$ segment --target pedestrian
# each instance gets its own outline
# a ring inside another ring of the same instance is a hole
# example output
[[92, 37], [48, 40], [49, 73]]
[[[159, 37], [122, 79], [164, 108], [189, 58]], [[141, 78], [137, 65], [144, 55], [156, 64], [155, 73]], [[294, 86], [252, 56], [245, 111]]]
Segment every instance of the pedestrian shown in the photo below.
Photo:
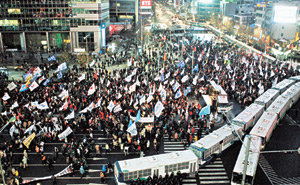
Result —
[[101, 170], [100, 175], [100, 179], [101, 183], [104, 183], [105, 181], [104, 176], [105, 178], [105, 175]]
[[81, 180], [85, 174], [85, 171], [83, 165], [81, 165], [80, 167], [80, 171], [79, 169], [81, 176]]
[[52, 158], [50, 156], [47, 162], [48, 164], [48, 168], [49, 170], [53, 170], [54, 167], [53, 164], [54, 163]]

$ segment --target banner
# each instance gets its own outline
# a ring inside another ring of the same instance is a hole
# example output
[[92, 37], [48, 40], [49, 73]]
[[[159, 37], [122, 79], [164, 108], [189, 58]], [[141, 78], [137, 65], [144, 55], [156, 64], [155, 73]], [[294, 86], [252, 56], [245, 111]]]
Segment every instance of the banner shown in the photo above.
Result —
[[65, 138], [73, 132], [71, 128], [69, 126], [67, 129], [58, 135], [58, 138], [61, 140]]
[[[136, 122], [145, 123], [153, 123], [154, 121], [154, 116], [152, 117], [142, 117]], [[130, 119], [134, 121], [135, 119], [136, 121], [136, 117], [130, 116]]]
[[[59, 177], [72, 173], [72, 164], [70, 164], [70, 165], [65, 168], [65, 169], [58, 173], [53, 176], [58, 177]], [[47, 180], [52, 178], [52, 176], [48, 176], [44, 177], [41, 177], [35, 178], [28, 180], [23, 180], [21, 184], [25, 184], [34, 182], [35, 181]]]
[[12, 82], [6, 87], [10, 90], [8, 91], [11, 91], [17, 87], [15, 83], [13, 82]]
[[29, 146], [33, 139], [34, 139], [36, 134], [34, 133], [32, 134], [26, 138], [23, 142], [24, 146], [27, 146], [25, 147], [29, 148]]

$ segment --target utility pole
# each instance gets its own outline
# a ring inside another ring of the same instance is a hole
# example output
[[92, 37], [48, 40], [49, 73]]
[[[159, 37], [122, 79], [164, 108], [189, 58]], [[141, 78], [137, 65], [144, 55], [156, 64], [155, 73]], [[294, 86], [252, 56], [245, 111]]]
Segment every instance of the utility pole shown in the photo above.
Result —
[[244, 166], [243, 170], [242, 185], [245, 185], [245, 182], [247, 169], [249, 154], [250, 145], [251, 141], [251, 137], [250, 134], [247, 142], [247, 144], [245, 154]]

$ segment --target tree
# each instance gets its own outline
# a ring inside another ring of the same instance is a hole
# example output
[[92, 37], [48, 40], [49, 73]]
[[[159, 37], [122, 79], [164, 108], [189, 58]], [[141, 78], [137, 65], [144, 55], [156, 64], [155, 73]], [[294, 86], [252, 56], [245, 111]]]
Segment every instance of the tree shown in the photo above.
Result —
[[91, 62], [92, 62], [93, 58], [92, 56], [91, 56], [87, 53], [81, 53], [83, 54], [77, 55], [77, 60], [79, 65], [82, 66], [83, 66]]

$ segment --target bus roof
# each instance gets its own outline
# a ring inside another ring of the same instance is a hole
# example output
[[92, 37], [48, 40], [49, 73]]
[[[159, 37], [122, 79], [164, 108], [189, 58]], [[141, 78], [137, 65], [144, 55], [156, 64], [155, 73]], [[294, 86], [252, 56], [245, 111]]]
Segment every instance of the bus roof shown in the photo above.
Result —
[[250, 133], [250, 135], [253, 135], [265, 138], [267, 135], [270, 129], [274, 124], [274, 122], [277, 122], [277, 114], [273, 112], [264, 112], [260, 119], [258, 121], [253, 128]]
[[294, 80], [298, 82], [300, 81], [300, 75], [296, 76], [294, 76], [289, 78], [289, 79]]
[[253, 103], [248, 107], [232, 120], [233, 122], [237, 122], [242, 124], [246, 124], [258, 113], [264, 108], [264, 106], [254, 103]]
[[146, 169], [153, 168], [160, 166], [166, 166], [164, 165], [174, 164], [191, 161], [192, 160], [196, 160], [198, 159], [194, 153], [192, 151], [188, 150], [183, 150], [185, 151], [181, 151], [164, 154], [157, 155], [139, 158], [130, 159], [121, 161], [118, 161], [119, 166], [122, 172], [128, 172]]
[[278, 114], [281, 112], [281, 111], [286, 105], [289, 101], [290, 99], [285, 98], [287, 97], [279, 96], [269, 107], [267, 110], [269, 111], [267, 112], [274, 112]]
[[296, 81], [289, 79], [284, 79], [284, 80], [280, 82], [273, 87], [275, 89], [281, 90], [294, 83]]
[[253, 176], [255, 174], [258, 162], [259, 156], [259, 152], [261, 147], [262, 141], [260, 137], [255, 136], [251, 136], [247, 135], [248, 136], [245, 136], [243, 144], [241, 148], [240, 152], [233, 170], [234, 173], [237, 173], [242, 175], [243, 173], [244, 166], [245, 156], [246, 149], [249, 138], [251, 137], [249, 152], [247, 167], [246, 175]]
[[216, 91], [220, 91], [221, 95], [227, 95], [227, 94], [220, 85], [216, 84], [215, 81], [210, 81], [210, 83], [212, 86]]
[[191, 146], [201, 149], [203, 149], [205, 150], [210, 148], [221, 141], [225, 138], [231, 135], [233, 131], [233, 130], [230, 126], [226, 125], [224, 125], [224, 126], [214, 131], [208, 135], [194, 143]]
[[257, 103], [262, 103], [264, 104], [269, 102], [273, 97], [277, 97], [278, 93], [279, 95], [279, 90], [273, 89], [269, 89], [265, 92], [254, 101]]

